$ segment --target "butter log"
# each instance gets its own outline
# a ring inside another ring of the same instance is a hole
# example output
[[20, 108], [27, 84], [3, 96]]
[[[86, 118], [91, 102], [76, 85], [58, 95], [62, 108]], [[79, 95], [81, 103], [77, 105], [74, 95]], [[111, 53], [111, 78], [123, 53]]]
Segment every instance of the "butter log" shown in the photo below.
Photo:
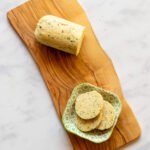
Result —
[[45, 15], [47, 16], [42, 17], [38, 22], [34, 33], [36, 38], [39, 42], [43, 44], [71, 54], [78, 55], [80, 50], [84, 34], [85, 28], [85, 27], [72, 22], [66, 20], [55, 16], [49, 15]]

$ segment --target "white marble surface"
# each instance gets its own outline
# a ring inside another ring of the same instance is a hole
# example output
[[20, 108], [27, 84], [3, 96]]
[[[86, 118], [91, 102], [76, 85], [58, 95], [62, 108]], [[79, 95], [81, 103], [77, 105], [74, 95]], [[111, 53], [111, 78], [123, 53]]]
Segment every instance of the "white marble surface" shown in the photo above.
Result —
[[[56, 113], [47, 89], [37, 68], [26, 48], [9, 24], [6, 17], [6, 13], [7, 11], [24, 2], [26, 0], [1, 0], [0, 3], [0, 150], [47, 150], [71, 150], [72, 148], [67, 136], [58, 119]], [[149, 150], [150, 144], [150, 97], [150, 0], [96, 0], [94, 1], [80, 0], [80, 2], [86, 11], [95, 31], [96, 34], [103, 47], [111, 58], [121, 81], [125, 96], [137, 117], [142, 129], [142, 136], [137, 142], [133, 143], [126, 147], [121, 148], [125, 150]]]

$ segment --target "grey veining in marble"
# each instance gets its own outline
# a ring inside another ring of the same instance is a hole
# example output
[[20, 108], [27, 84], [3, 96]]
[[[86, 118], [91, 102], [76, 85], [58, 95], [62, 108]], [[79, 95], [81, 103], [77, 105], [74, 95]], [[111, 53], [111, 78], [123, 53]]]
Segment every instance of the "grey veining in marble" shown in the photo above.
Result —
[[[0, 5], [0, 98], [1, 96], [0, 105], [0, 150], [42, 150], [40, 149], [49, 150], [71, 150], [72, 148], [71, 144], [67, 136], [60, 123], [55, 111], [46, 87], [36, 66], [26, 48], [9, 24], [6, 16], [6, 12], [11, 9], [24, 2], [26, 0], [1, 0]], [[91, 22], [98, 39], [106, 52], [111, 58], [121, 81], [125, 97], [136, 115], [142, 129], [142, 136], [137, 142], [133, 143], [126, 147], [121, 148], [127, 150], [149, 150], [150, 144], [150, 88], [150, 0], [96, 0], [94, 1], [80, 0], [81, 5], [83, 6]]]

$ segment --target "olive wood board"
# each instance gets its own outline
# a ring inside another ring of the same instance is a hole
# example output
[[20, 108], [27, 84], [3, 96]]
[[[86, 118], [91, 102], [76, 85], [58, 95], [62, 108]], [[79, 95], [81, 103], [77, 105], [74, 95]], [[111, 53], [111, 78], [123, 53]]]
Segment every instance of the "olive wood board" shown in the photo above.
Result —
[[[78, 84], [83, 82], [87, 82], [111, 91], [117, 94], [121, 100], [123, 106], [121, 115], [110, 139], [105, 142], [100, 144], [96, 144], [80, 138], [70, 133], [68, 133], [70, 139], [74, 150], [113, 150], [118, 148], [136, 139], [140, 136], [141, 131], [138, 123], [131, 109], [127, 103], [123, 95], [120, 84], [119, 80], [115, 71], [111, 60], [104, 51], [100, 45], [93, 31], [89, 21], [84, 11], [76, 0], [31, 0], [9, 11], [7, 15], [10, 22], [13, 27], [25, 44], [37, 65], [46, 84], [57, 112], [61, 121], [62, 114], [72, 90]], [[34, 32], [37, 22], [43, 15], [51, 14], [56, 16], [61, 17], [76, 23], [86, 26], [85, 36], [82, 45], [80, 53], [78, 56], [71, 55], [40, 44], [35, 40]]]

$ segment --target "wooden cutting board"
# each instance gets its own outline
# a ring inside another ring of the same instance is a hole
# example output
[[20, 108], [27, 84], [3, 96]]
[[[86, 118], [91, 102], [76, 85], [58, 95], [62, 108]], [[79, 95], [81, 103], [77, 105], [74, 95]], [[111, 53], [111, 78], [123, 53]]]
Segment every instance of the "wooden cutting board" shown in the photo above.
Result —
[[[122, 92], [119, 80], [117, 76], [112, 63], [110, 59], [106, 54], [99, 44], [93, 32], [90, 24], [88, 20], [86, 15], [81, 7], [76, 0], [30, 0], [24, 4], [8, 12], [8, 18], [11, 24], [19, 35], [27, 47], [29, 51], [33, 57], [44, 79], [49, 91], [53, 101], [55, 107], [59, 117], [61, 118], [64, 109], [66, 105], [67, 101], [74, 86], [82, 82], [88, 82], [105, 89], [110, 90], [114, 92], [119, 96], [121, 100], [123, 105], [123, 109], [121, 115], [112, 135], [112, 136], [107, 142], [100, 144], [95, 144], [88, 141], [82, 139], [72, 134], [68, 134], [72, 143], [74, 150], [113, 150], [126, 144], [138, 138], [140, 134], [140, 128], [136, 119], [133, 113], [124, 98]], [[58, 51], [40, 44], [36, 41], [33, 33], [37, 22], [39, 18], [48, 14], [55, 15], [86, 26], [85, 38], [84, 39], [80, 54], [77, 57], [63, 52]]]

